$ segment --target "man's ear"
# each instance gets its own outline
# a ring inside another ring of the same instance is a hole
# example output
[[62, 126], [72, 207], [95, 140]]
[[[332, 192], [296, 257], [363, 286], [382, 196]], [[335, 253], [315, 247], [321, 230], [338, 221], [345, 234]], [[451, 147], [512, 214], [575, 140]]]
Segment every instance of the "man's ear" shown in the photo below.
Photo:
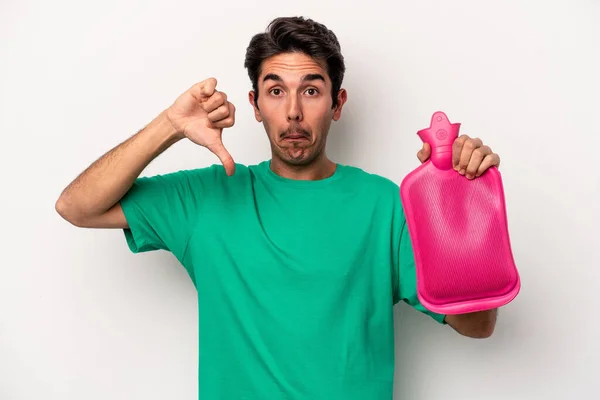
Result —
[[342, 111], [342, 109], [347, 100], [347, 91], [344, 89], [340, 89], [337, 96], [337, 104], [334, 110], [333, 119], [334, 121], [338, 121], [341, 117]]
[[248, 95], [248, 99], [254, 110], [255, 118], [258, 122], [262, 122], [262, 117], [260, 113], [260, 110], [258, 109], [257, 102], [254, 91], [250, 91]]

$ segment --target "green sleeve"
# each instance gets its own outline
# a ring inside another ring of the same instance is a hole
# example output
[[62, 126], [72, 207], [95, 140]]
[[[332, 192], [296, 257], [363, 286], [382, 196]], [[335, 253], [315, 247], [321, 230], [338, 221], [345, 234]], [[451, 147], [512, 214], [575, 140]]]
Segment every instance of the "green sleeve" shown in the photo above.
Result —
[[192, 271], [186, 261], [186, 251], [191, 236], [201, 216], [203, 195], [206, 190], [207, 179], [210, 175], [210, 168], [180, 171], [162, 175], [138, 178], [130, 189], [120, 202], [128, 224], [130, 228], [124, 230], [127, 245], [132, 252], [138, 253], [156, 250], [163, 250], [171, 252], [184, 266], [193, 277]]
[[407, 223], [403, 208], [399, 206], [394, 219], [395, 239], [394, 243], [397, 247], [396, 268], [396, 277], [394, 299], [394, 303], [402, 301], [419, 311], [431, 317], [439, 323], [444, 324], [445, 315], [434, 313], [424, 307], [420, 302], [418, 298], [417, 291], [416, 268], [411, 238], [410, 237]]

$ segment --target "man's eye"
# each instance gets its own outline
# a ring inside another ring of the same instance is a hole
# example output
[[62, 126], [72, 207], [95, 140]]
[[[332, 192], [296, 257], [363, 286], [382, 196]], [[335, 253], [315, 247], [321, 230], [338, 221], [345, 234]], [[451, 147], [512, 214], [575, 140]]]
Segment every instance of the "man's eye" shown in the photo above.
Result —
[[271, 93], [276, 96], [280, 95], [281, 94], [281, 90], [279, 89], [272, 89]]
[[311, 96], [315, 95], [319, 92], [315, 89], [313, 88], [311, 88], [307, 90], [307, 94], [309, 94]]

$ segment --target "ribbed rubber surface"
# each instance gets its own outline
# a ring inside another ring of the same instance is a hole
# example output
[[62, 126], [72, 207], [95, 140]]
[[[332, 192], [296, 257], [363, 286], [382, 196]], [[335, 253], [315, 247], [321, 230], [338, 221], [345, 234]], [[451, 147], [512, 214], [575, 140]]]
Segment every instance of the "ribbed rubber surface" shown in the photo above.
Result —
[[403, 202], [415, 254], [419, 294], [431, 309], [438, 305], [447, 306], [457, 303], [472, 303], [471, 308], [485, 308], [485, 302], [495, 298], [512, 297], [520, 281], [514, 263], [509, 241], [503, 189], [499, 172], [494, 168], [490, 169], [482, 176], [471, 181], [453, 170], [441, 171], [430, 163], [414, 171], [402, 183]]

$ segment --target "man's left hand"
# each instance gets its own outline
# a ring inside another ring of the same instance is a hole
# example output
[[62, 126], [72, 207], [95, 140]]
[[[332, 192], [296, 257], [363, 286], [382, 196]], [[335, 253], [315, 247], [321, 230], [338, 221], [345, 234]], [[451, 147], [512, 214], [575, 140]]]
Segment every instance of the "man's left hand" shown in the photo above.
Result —
[[[467, 135], [462, 135], [453, 142], [452, 156], [453, 168], [468, 179], [473, 179], [482, 175], [488, 169], [494, 166], [499, 168], [500, 162], [500, 158], [497, 154], [492, 152], [491, 148], [483, 143], [480, 138], [471, 138]], [[418, 159], [423, 163], [427, 161], [431, 154], [431, 148], [428, 143], [424, 143], [422, 148], [417, 154]]]

